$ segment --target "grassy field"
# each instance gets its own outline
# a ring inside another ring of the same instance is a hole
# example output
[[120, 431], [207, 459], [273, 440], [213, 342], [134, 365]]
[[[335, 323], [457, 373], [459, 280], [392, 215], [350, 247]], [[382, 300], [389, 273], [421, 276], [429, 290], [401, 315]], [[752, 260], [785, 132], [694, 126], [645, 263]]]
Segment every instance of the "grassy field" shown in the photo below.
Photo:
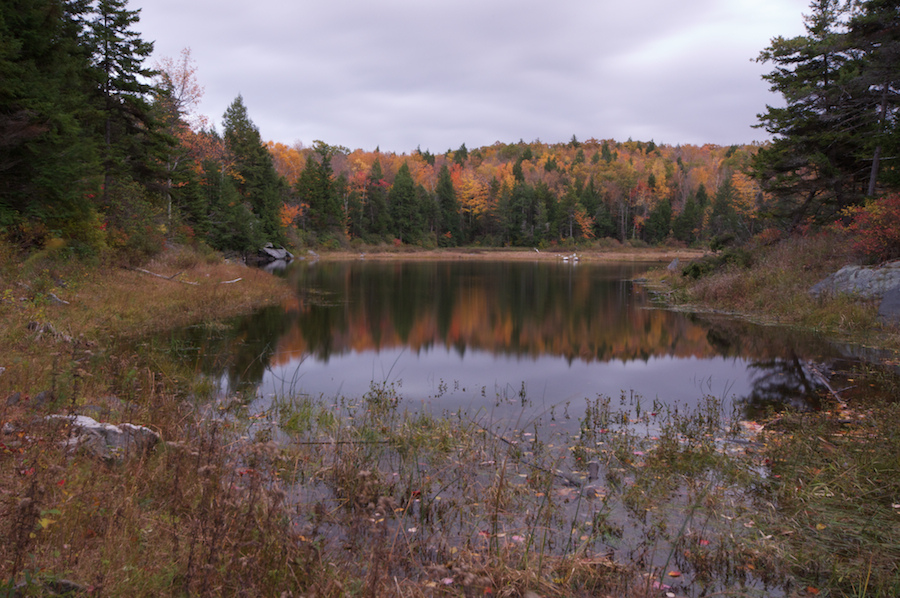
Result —
[[[49, 587], [89, 596], [226, 595], [273, 596], [896, 596], [900, 592], [900, 410], [890, 399], [900, 394], [895, 377], [881, 367], [863, 366], [831, 375], [841, 402], [826, 394], [820, 413], [772, 413], [759, 422], [739, 421], [718, 397], [706, 397], [696, 409], [677, 411], [629, 396], [591, 398], [564, 415], [578, 420], [579, 434], [545, 435], [527, 421], [499, 426], [461, 413], [430, 415], [410, 410], [398, 388], [375, 385], [362, 397], [281, 396], [265, 411], [252, 411], [246, 398], [212, 396], [209, 386], [163, 351], [123, 350], [117, 341], [192, 323], [209, 322], [283, 300], [289, 292], [278, 279], [196, 250], [173, 250], [141, 269], [84, 267], [45, 253], [20, 263], [7, 248], [0, 258], [0, 367], [0, 538], [0, 594], [45, 595]], [[871, 306], [806, 300], [799, 292], [844, 258], [823, 238], [820, 245], [771, 247], [744, 262], [728, 264], [688, 285], [683, 277], [660, 274], [656, 285], [668, 298], [863, 338], [874, 345], [896, 333], [874, 324]], [[164, 439], [154, 449], [109, 462], [66, 447], [70, 426], [43, 418], [50, 413], [85, 413], [108, 423], [132, 422], [150, 427]]]

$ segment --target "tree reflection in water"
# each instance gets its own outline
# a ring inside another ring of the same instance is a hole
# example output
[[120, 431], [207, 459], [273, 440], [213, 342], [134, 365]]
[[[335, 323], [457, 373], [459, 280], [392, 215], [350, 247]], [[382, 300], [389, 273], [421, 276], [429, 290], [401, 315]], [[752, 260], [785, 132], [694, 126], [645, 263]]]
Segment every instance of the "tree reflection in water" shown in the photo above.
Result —
[[[192, 329], [172, 335], [167, 343], [200, 371], [222, 382], [223, 392], [275, 394], [305, 392], [314, 395], [363, 394], [371, 382], [402, 380], [404, 397], [419, 401], [436, 401], [440, 381], [469, 388], [456, 402], [473, 405], [479, 394], [492, 395], [497, 388], [526, 388], [545, 405], [634, 389], [660, 401], [697, 400], [703, 392], [731, 392], [751, 412], [776, 403], [811, 409], [814, 386], [804, 368], [804, 359], [825, 360], [839, 355], [835, 348], [814, 336], [722, 318], [711, 319], [654, 308], [644, 288], [630, 281], [647, 267], [633, 264], [582, 264], [465, 261], [443, 262], [344, 262], [297, 263], [284, 274], [298, 291], [290, 302], [238, 320], [219, 330]], [[717, 378], [702, 389], [696, 379]]]

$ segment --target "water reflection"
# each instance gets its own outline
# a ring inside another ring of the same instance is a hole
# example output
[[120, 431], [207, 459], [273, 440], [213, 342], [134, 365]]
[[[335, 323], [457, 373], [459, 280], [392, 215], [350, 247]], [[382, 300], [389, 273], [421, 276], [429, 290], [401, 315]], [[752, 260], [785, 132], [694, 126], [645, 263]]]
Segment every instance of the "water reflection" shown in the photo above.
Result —
[[507, 262], [351, 262], [294, 263], [285, 274], [298, 293], [287, 303], [236, 321], [222, 332], [188, 331], [170, 339], [171, 346], [203, 371], [222, 380], [224, 392], [254, 392], [267, 396], [302, 392], [329, 397], [362, 395], [373, 381], [401, 384], [403, 397], [434, 409], [483, 409], [526, 393], [536, 411], [602, 394], [613, 396], [632, 390], [653, 401], [693, 403], [705, 394], [736, 397], [752, 410], [785, 400], [803, 408], [813, 388], [803, 370], [803, 360], [833, 358], [836, 350], [813, 337], [721, 319], [712, 321], [653, 307], [644, 288], [631, 282], [646, 266]]

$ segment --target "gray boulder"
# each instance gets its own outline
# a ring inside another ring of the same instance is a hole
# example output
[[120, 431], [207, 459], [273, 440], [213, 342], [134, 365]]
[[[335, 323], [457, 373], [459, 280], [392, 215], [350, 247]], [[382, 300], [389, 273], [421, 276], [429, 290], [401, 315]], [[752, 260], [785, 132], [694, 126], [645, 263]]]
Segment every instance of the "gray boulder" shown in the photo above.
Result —
[[676, 256], [670, 263], [667, 267], [668, 272], [674, 272], [678, 270], [679, 266], [679, 260]]
[[879, 307], [878, 315], [881, 322], [889, 324], [900, 324], [900, 286], [896, 286], [884, 293], [881, 303]]
[[67, 421], [71, 427], [67, 446], [70, 452], [82, 449], [95, 456], [107, 460], [123, 460], [127, 455], [141, 454], [153, 448], [160, 440], [159, 434], [147, 427], [128, 423], [124, 423], [117, 425], [99, 422], [89, 417], [81, 415], [51, 415], [46, 418], [52, 420]]
[[866, 299], [879, 299], [888, 291], [900, 285], [900, 260], [873, 267], [855, 266], [846, 266], [810, 288], [809, 293], [814, 296], [819, 296], [825, 294], [850, 294]]
[[265, 261], [274, 261], [281, 260], [287, 262], [291, 261], [294, 256], [289, 251], [282, 247], [275, 247], [272, 243], [267, 243], [258, 253], [259, 258]]

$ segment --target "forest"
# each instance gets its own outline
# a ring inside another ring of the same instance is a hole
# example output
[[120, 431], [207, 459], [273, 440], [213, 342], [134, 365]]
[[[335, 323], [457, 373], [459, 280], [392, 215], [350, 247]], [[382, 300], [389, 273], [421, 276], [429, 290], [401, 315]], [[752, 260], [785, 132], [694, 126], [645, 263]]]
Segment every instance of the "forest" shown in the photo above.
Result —
[[217, 250], [248, 253], [268, 242], [296, 247], [349, 248], [373, 245], [572, 247], [594, 243], [671, 244], [723, 247], [760, 234], [798, 233], [822, 226], [841, 226], [853, 231], [866, 253], [883, 258], [900, 256], [897, 154], [900, 63], [900, 6], [887, 0], [852, 2], [814, 0], [805, 18], [806, 34], [792, 39], [774, 38], [756, 59], [773, 67], [765, 78], [784, 105], [761, 107], [759, 125], [773, 141], [750, 145], [674, 145], [572, 136], [567, 143], [513, 142], [435, 152], [420, 147], [403, 154], [340, 147], [320, 141], [290, 145], [263, 140], [240, 94], [216, 123], [195, 112], [204, 89], [189, 50], [149, 65], [154, 44], [141, 38], [138, 11], [128, 10], [127, 0], [11, 0], [0, 6], [0, 233], [25, 252], [55, 243], [76, 254], [93, 255], [111, 248], [136, 261], [152, 255], [169, 243], [203, 243]]

